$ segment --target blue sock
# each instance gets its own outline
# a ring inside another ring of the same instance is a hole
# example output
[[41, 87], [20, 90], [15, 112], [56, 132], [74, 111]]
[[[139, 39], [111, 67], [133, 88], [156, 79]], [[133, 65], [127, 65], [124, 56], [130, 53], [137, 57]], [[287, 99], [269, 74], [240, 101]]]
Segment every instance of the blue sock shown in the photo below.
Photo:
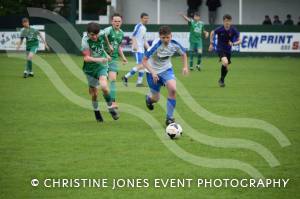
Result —
[[172, 99], [168, 98], [167, 101], [167, 118], [173, 118], [173, 115], [176, 104], [176, 99]]
[[143, 82], [144, 71], [139, 71], [138, 76], [138, 78], [137, 83], [140, 84]]
[[137, 69], [137, 67], [134, 67], [130, 70], [132, 71], [130, 71], [124, 76], [127, 78], [131, 77], [132, 76], [136, 73]]

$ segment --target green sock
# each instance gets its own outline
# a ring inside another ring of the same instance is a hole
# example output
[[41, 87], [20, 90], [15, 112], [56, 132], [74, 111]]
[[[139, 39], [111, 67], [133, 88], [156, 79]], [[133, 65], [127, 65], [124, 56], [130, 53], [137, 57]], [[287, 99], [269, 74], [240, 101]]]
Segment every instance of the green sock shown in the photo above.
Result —
[[32, 72], [32, 61], [31, 60], [27, 60], [27, 70], [25, 71]]
[[115, 101], [116, 97], [116, 81], [112, 80], [114, 81], [110, 81], [110, 92], [111, 100], [114, 101]]
[[106, 94], [108, 95], [103, 94], [103, 96], [108, 106], [111, 106], [112, 104], [112, 99], [110, 93]]
[[199, 52], [197, 57], [198, 57], [197, 65], [200, 65], [201, 63], [202, 54], [200, 53]]
[[192, 68], [193, 66], [193, 58], [194, 54], [193, 51], [189, 51], [190, 57], [190, 62], [188, 63], [190, 63], [189, 67]]

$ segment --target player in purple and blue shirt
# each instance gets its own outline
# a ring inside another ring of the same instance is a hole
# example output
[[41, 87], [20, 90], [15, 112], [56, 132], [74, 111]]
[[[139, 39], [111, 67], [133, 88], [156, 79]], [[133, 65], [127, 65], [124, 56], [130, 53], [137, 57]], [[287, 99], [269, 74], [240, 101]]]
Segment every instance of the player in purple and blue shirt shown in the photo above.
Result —
[[217, 38], [216, 50], [217, 52], [219, 57], [222, 64], [221, 71], [221, 76], [219, 80], [219, 83], [220, 87], [225, 87], [225, 78], [228, 72], [229, 65], [231, 62], [231, 50], [232, 46], [238, 45], [241, 43], [240, 38], [240, 34], [235, 27], [232, 26], [232, 17], [227, 14], [223, 16], [223, 26], [221, 26], [212, 31], [210, 35], [210, 42], [209, 51], [211, 51], [214, 49], [213, 44], [214, 46], [214, 41], [215, 35]]

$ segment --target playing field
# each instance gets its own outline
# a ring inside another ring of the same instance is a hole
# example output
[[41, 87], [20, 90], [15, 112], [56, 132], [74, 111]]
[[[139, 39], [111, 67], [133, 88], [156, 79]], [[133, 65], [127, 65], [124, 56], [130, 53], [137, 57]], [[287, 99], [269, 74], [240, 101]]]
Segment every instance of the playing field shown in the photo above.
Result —
[[[217, 83], [220, 67], [217, 58], [204, 58], [202, 72], [194, 71], [187, 77], [181, 76], [181, 58], [173, 59], [178, 81], [178, 95], [176, 119], [183, 126], [184, 132], [183, 137], [175, 141], [167, 138], [164, 132], [166, 90], [163, 89], [162, 104], [155, 104], [155, 109], [152, 113], [146, 109], [144, 99], [147, 88], [135, 88], [135, 78], [129, 81], [133, 83], [127, 88], [120, 83], [118, 87], [117, 99], [121, 116], [118, 121], [113, 121], [109, 114], [105, 111], [103, 124], [96, 123], [92, 112], [85, 80], [81, 68], [81, 57], [65, 55], [43, 54], [34, 59], [35, 78], [22, 79], [25, 61], [12, 54], [10, 58], [1, 53], [0, 58], [0, 177], [0, 198], [122, 198], [299, 198], [300, 174], [300, 121], [300, 58], [233, 58], [231, 68], [226, 80], [226, 88], [219, 88]], [[118, 188], [114, 190], [110, 188], [46, 188], [42, 186], [32, 187], [31, 180], [35, 178], [41, 181], [47, 178], [55, 179], [62, 178], [106, 178], [110, 180], [117, 178], [139, 178], [152, 180], [156, 178], [209, 178], [253, 178], [262, 176], [269, 178], [290, 178], [287, 188], [206, 188], [193, 186], [189, 188], [156, 188], [151, 185], [147, 188]], [[122, 69], [118, 79], [133, 66], [134, 62], [130, 58], [130, 63]], [[259, 120], [240, 120], [233, 118], [254, 118]], [[101, 103], [103, 112], [106, 107]]]

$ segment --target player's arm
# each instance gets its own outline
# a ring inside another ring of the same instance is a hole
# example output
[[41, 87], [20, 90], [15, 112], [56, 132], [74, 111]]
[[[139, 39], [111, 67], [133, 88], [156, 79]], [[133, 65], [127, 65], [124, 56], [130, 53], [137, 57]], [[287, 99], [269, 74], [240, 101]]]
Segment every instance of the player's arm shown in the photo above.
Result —
[[148, 60], [150, 59], [146, 56], [144, 56], [142, 63], [145, 68], [151, 73], [154, 83], [158, 83], [156, 82], [160, 79], [159, 78], [156, 72], [149, 63]]
[[108, 34], [107, 36], [106, 32], [104, 38], [105, 36], [105, 40], [108, 46], [109, 46], [110, 52], [110, 53], [113, 52], [113, 47], [110, 42], [108, 38]]
[[137, 51], [137, 41], [134, 35], [132, 38], [132, 43], [133, 51]]
[[238, 38], [234, 41], [232, 41], [234, 40], [230, 41], [230, 44], [231, 46], [235, 46], [241, 44], [240, 34], [236, 29], [234, 35], [235, 37], [233, 38]]
[[107, 58], [97, 58], [91, 57], [91, 54], [89, 49], [84, 50], [82, 52], [83, 58], [85, 62], [96, 62], [105, 63], [109, 61], [109, 60], [108, 56]]
[[180, 12], [181, 13], [177, 13], [181, 16], [182, 16], [185, 21], [190, 22], [191, 20], [191, 19], [182, 13]]
[[150, 47], [146, 39], [145, 39], [144, 43], [144, 47], [146, 50]]
[[19, 50], [21, 45], [22, 45], [24, 39], [25, 38], [21, 36], [20, 39], [19, 43], [18, 41], [17, 44], [16, 49]]
[[38, 30], [38, 34], [44, 44], [46, 49], [49, 50], [49, 46], [48, 46], [46, 41], [43, 37], [39, 31]]
[[184, 53], [181, 55], [183, 64], [182, 73], [183, 75], [187, 75], [189, 73], [188, 64], [188, 60], [187, 55], [188, 54]]
[[128, 63], [127, 59], [124, 54], [123, 51], [122, 47], [120, 45], [118, 51], [123, 63], [123, 64], [127, 64]]
[[213, 51], [213, 40], [215, 32], [213, 31], [211, 31], [210, 36], [210, 43], [208, 51], [209, 49], [209, 51]]

